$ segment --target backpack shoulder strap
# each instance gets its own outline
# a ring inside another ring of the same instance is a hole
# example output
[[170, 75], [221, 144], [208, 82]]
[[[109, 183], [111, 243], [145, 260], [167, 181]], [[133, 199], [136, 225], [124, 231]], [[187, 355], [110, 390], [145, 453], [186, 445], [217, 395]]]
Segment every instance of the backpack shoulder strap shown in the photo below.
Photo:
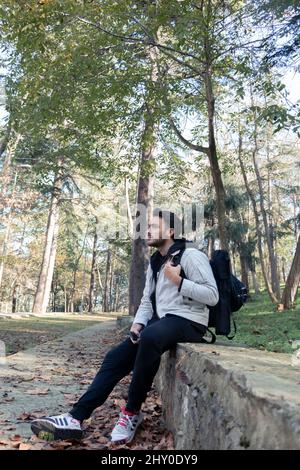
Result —
[[[185, 247], [184, 247], [180, 249], [170, 255], [169, 260], [170, 258], [174, 266], [176, 266], [181, 263], [181, 259], [183, 254], [185, 250]], [[181, 265], [180, 277], [186, 278], [186, 275], [182, 267]]]

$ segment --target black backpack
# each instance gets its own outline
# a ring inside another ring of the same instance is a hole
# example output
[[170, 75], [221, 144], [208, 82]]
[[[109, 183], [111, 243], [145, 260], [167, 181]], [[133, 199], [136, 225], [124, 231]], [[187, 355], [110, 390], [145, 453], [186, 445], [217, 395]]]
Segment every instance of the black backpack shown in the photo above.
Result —
[[[208, 330], [211, 335], [211, 342], [203, 338], [202, 341], [206, 343], [214, 343], [216, 340], [216, 335], [222, 335], [231, 340], [233, 339], [236, 333], [236, 324], [233, 318], [234, 334], [230, 336], [231, 326], [231, 314], [239, 310], [247, 300], [248, 294], [246, 286], [237, 278], [231, 273], [229, 253], [225, 250], [215, 250], [210, 263], [216, 282], [219, 294], [219, 302], [214, 306], [207, 306], [209, 310], [209, 320], [208, 327], [212, 327], [215, 328], [215, 333], [208, 329]], [[180, 264], [181, 257], [184, 251], [184, 247], [176, 255], [171, 256], [173, 264], [176, 265]], [[180, 276], [186, 277], [183, 269], [181, 269]]]

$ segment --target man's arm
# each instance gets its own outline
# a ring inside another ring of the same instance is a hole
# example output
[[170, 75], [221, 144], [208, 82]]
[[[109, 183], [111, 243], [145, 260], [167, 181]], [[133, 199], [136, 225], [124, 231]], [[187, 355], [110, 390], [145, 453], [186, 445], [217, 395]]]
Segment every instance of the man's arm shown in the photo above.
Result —
[[152, 318], [153, 312], [152, 304], [150, 298], [151, 281], [152, 273], [152, 268], [149, 262], [148, 268], [146, 274], [146, 280], [142, 298], [138, 309], [133, 320], [133, 324], [137, 323], [146, 326], [149, 320]]
[[178, 286], [178, 291], [184, 296], [192, 298], [192, 299], [210, 306], [214, 306], [218, 303], [219, 297], [218, 289], [216, 283], [211, 266], [210, 265], [208, 257], [202, 252], [196, 249], [191, 251], [187, 255], [184, 269], [187, 279], [183, 278]]

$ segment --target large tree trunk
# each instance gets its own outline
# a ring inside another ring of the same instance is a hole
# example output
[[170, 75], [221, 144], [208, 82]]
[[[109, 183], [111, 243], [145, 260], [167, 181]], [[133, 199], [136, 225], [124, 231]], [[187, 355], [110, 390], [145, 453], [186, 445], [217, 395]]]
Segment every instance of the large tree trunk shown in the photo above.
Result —
[[[145, 276], [149, 261], [150, 250], [147, 244], [147, 232], [148, 226], [144, 234], [140, 229], [139, 236], [135, 236], [132, 245], [132, 254], [130, 270], [129, 297], [129, 314], [134, 315], [139, 307], [145, 283]], [[146, 119], [143, 139], [145, 147], [142, 152], [140, 164], [140, 169], [137, 192], [137, 204], [142, 204], [145, 206], [147, 215], [147, 223], [151, 223], [151, 219], [153, 208], [153, 197], [154, 177], [150, 174], [145, 174], [145, 170], [149, 164], [151, 165], [154, 160], [155, 136], [155, 126], [151, 114], [147, 114]], [[134, 234], [137, 229], [136, 219], [141, 215], [137, 209], [134, 227]]]
[[220, 244], [220, 248], [223, 249], [228, 250], [228, 240], [226, 222], [226, 206], [225, 204], [226, 194], [219, 165], [216, 146], [214, 125], [215, 113], [215, 100], [212, 83], [209, 46], [206, 45], [207, 56], [206, 59], [206, 68], [204, 77], [205, 91], [207, 104], [209, 141], [208, 154], [213, 182], [216, 194], [216, 205], [218, 221], [218, 228]]
[[94, 305], [94, 299], [95, 281], [96, 261], [97, 255], [97, 251], [98, 235], [97, 231], [98, 227], [98, 219], [96, 218], [94, 234], [93, 241], [92, 262], [91, 266], [90, 277], [89, 297], [88, 304], [88, 312], [92, 312]]
[[287, 280], [282, 296], [281, 302], [283, 305], [284, 309], [288, 309], [292, 307], [296, 296], [300, 280], [300, 235], [299, 235], [295, 253], [291, 267], [288, 275]]
[[46, 312], [48, 304], [54, 268], [56, 253], [57, 239], [59, 227], [59, 202], [62, 184], [60, 176], [56, 176], [52, 192], [47, 227], [43, 256], [38, 283], [38, 284], [33, 307], [33, 312], [42, 314]]
[[[139, 230], [139, 236], [137, 236], [138, 223], [137, 225], [137, 218], [141, 215], [137, 207], [135, 211], [135, 217], [133, 231], [132, 256], [130, 269], [129, 290], [129, 314], [134, 316], [139, 306], [145, 285], [146, 271], [148, 266], [150, 254], [150, 250], [147, 243], [147, 233], [148, 229], [147, 224], [151, 223], [153, 208], [154, 174], [155, 176], [155, 160], [154, 153], [157, 137], [158, 126], [157, 121], [158, 104], [153, 96], [153, 88], [148, 101], [145, 102], [144, 127], [143, 134], [141, 140], [141, 155], [139, 167], [139, 173], [137, 185], [137, 191], [136, 204], [143, 204], [145, 208], [147, 216], [145, 231]], [[158, 51], [151, 47], [148, 50], [148, 54], [151, 61], [151, 84], [152, 88], [159, 86], [157, 61], [158, 57]]]

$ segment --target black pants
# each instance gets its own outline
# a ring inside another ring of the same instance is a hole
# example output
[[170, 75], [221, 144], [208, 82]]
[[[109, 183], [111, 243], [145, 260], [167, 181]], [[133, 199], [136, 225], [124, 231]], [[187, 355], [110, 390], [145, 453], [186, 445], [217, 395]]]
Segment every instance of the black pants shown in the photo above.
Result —
[[188, 342], [199, 343], [207, 330], [206, 326], [172, 314], [168, 314], [161, 319], [155, 318], [151, 319], [141, 333], [140, 340], [137, 344], [132, 343], [129, 337], [119, 344], [108, 351], [104, 358], [103, 362], [92, 383], [70, 412], [73, 417], [81, 421], [90, 417], [93, 410], [103, 404], [117, 383], [124, 377], [133, 371], [132, 379], [129, 388], [126, 409], [132, 411], [138, 411], [145, 400], [159, 367], [162, 354], [173, 347], [179, 342]]

